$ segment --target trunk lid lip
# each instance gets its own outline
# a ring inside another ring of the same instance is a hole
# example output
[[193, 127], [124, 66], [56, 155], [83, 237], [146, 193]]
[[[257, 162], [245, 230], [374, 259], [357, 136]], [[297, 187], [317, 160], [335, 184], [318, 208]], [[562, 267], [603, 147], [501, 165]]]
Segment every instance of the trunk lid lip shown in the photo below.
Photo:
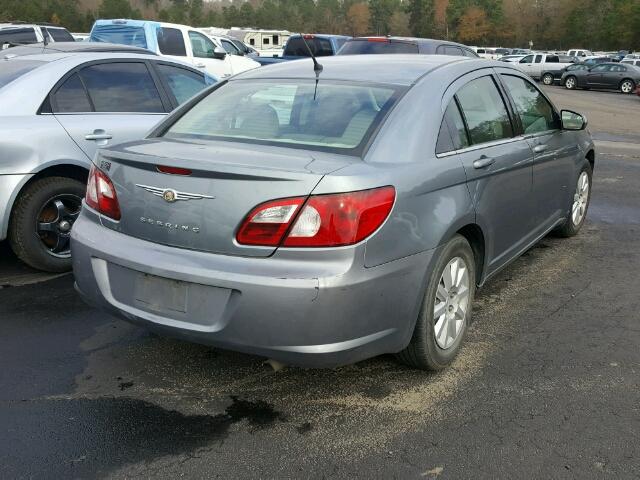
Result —
[[[157, 171], [156, 166], [165, 165], [188, 168], [204, 176], [213, 169], [220, 173], [238, 172], [240, 170], [254, 171], [258, 168], [262, 171], [285, 171], [304, 174], [325, 175], [333, 173], [353, 164], [363, 163], [362, 159], [356, 156], [289, 148], [285, 147], [247, 144], [239, 142], [212, 140], [188, 141], [174, 139], [152, 138], [123, 143], [99, 150], [94, 163], [99, 164], [100, 159], [126, 163], [131, 167], [151, 170], [162, 175], [171, 175]], [[166, 150], [167, 146], [181, 146], [181, 155], [172, 155]], [[271, 165], [268, 160], [263, 163], [249, 161], [249, 157], [260, 158], [267, 156], [274, 160]], [[232, 157], [238, 158], [242, 156], [247, 157], [245, 161], [227, 161]], [[268, 178], [263, 175], [250, 175], [274, 181], [283, 179]], [[223, 161], [216, 161], [212, 157], [222, 157]], [[273, 165], [279, 162], [287, 165]], [[302, 165], [294, 165], [298, 160]]]

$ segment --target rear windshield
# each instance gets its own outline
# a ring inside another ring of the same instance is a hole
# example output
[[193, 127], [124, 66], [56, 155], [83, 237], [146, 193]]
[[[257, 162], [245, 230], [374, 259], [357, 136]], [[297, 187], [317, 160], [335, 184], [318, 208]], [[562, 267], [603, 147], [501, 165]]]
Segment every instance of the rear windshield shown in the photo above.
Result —
[[285, 146], [357, 155], [361, 154], [367, 141], [400, 95], [401, 91], [397, 87], [320, 80], [318, 84], [311, 80], [282, 81], [247, 81], [240, 80], [230, 82], [213, 91], [179, 119], [165, 132], [164, 137], [180, 139], [186, 138], [220, 140]]
[[96, 25], [91, 32], [90, 40], [100, 42], [121, 44], [134, 46], [143, 48], [147, 48], [147, 43], [144, 28], [140, 26], [135, 26], [116, 24], [110, 25]]
[[[331, 43], [328, 39], [320, 38], [309, 38], [305, 41], [315, 56], [330, 56], [334, 54]], [[302, 37], [293, 37], [289, 39], [284, 52], [284, 55], [291, 56], [309, 57], [309, 51], [306, 46]]]
[[33, 70], [45, 62], [35, 61], [9, 60], [11, 61], [3, 61], [0, 65], [0, 89], [21, 76]]
[[385, 39], [381, 40], [355, 40], [347, 41], [338, 54], [342, 55], [363, 54], [415, 54], [419, 53], [418, 46], [416, 43], [391, 41]]
[[26, 44], [35, 43], [38, 41], [35, 32], [33, 28], [9, 28], [0, 30], [0, 50], [3, 44]]

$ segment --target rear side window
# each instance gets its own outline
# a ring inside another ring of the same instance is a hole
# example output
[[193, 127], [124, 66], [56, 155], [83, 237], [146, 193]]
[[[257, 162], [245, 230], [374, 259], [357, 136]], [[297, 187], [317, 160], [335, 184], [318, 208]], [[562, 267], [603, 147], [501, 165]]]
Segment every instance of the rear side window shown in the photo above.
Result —
[[513, 131], [509, 116], [503, 100], [492, 77], [486, 76], [471, 81], [458, 91], [457, 97], [467, 125], [471, 144], [480, 144], [513, 137]]
[[502, 79], [513, 100], [525, 134], [531, 134], [555, 129], [559, 128], [558, 122], [552, 106], [547, 100], [532, 83], [520, 77], [509, 75], [502, 75]]
[[415, 54], [419, 53], [418, 46], [416, 43], [392, 41], [384, 38], [376, 39], [355, 40], [347, 41], [340, 51], [340, 55], [363, 54]]
[[61, 85], [52, 97], [52, 108], [54, 113], [69, 113], [92, 112], [93, 110], [85, 89], [77, 73], [74, 73]]
[[37, 43], [37, 38], [35, 32], [33, 28], [12, 28], [10, 29], [6, 29], [0, 30], [0, 45], [8, 43], [23, 44]]
[[469, 142], [465, 125], [455, 99], [453, 99], [449, 104], [445, 112], [442, 123], [436, 147], [436, 153], [443, 153], [464, 148], [469, 146]]
[[162, 27], [157, 30], [157, 39], [160, 52], [164, 55], [179, 56], [186, 56], [186, 50], [182, 32], [178, 29]]
[[[446, 55], [459, 56], [463, 56], [464, 54], [461, 48], [455, 46], [449, 45], [439, 45], [436, 50], [436, 54]], [[484, 53], [484, 50], [479, 50], [479, 53]]]
[[75, 41], [72, 35], [65, 29], [58, 28], [54, 28], [48, 27], [48, 32], [55, 42], [71, 42]]
[[[310, 49], [315, 56], [329, 56], [333, 55], [332, 45], [328, 39], [314, 37], [305, 39]], [[293, 37], [295, 38], [290, 38], [286, 46], [284, 54], [292, 56], [309, 57], [309, 52], [302, 37]]]
[[170, 90], [179, 105], [196, 94], [206, 86], [204, 75], [186, 69], [159, 63], [157, 67]]
[[111, 63], [92, 65], [81, 70], [80, 75], [88, 91], [96, 112], [123, 112], [160, 113], [165, 111], [158, 91], [146, 65], [142, 63], [126, 62], [128, 63]]
[[105, 24], [103, 25], [95, 25], [91, 32], [90, 40], [100, 42], [122, 44], [135, 46], [143, 48], [147, 48], [147, 42], [145, 32], [143, 27], [118, 24]]

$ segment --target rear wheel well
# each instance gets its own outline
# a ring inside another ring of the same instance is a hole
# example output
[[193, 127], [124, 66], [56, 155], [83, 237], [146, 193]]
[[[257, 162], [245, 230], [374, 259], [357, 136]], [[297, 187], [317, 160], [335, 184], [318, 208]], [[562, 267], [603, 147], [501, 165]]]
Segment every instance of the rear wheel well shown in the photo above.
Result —
[[[57, 165], [46, 168], [36, 174], [24, 184], [18, 193], [15, 198], [14, 205], [30, 185], [41, 179], [55, 176], [71, 178], [83, 183], [86, 184], [88, 177], [89, 170], [83, 167], [77, 166], [75, 165], [63, 164], [61, 165]], [[12, 210], [11, 217], [13, 217], [13, 205]]]
[[64, 165], [57, 165], [49, 167], [37, 173], [25, 186], [34, 181], [43, 178], [55, 176], [66, 177], [71, 178], [86, 183], [88, 177], [89, 169], [75, 165], [62, 164]]
[[476, 265], [476, 285], [481, 282], [485, 258], [485, 242], [484, 235], [480, 227], [476, 224], [469, 224], [458, 230], [456, 233], [462, 235], [469, 243], [473, 251]]

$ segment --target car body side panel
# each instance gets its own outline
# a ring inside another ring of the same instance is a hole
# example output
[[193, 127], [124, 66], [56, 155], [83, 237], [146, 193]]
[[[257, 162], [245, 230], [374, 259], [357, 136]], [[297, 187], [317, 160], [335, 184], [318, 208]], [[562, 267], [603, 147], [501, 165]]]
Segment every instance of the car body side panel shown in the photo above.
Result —
[[[72, 113], [68, 114], [55, 114], [55, 117], [73, 140], [82, 150], [88, 159], [93, 159], [97, 149], [142, 138], [159, 122], [165, 117], [164, 113], [145, 114], [141, 113]], [[98, 140], [88, 140], [86, 135], [102, 134], [111, 135], [112, 139]]]
[[[24, 175], [23, 180], [10, 181], [5, 178], [4, 188], [13, 188], [12, 192], [3, 192], [3, 202], [0, 206], [0, 238], [6, 237], [11, 209], [17, 195], [28, 179], [35, 174], [55, 165], [73, 165], [89, 169], [89, 160], [69, 137], [52, 115], [14, 116], [0, 116], [0, 177], [11, 177]], [[25, 138], [29, 138], [29, 142], [24, 142]]]

